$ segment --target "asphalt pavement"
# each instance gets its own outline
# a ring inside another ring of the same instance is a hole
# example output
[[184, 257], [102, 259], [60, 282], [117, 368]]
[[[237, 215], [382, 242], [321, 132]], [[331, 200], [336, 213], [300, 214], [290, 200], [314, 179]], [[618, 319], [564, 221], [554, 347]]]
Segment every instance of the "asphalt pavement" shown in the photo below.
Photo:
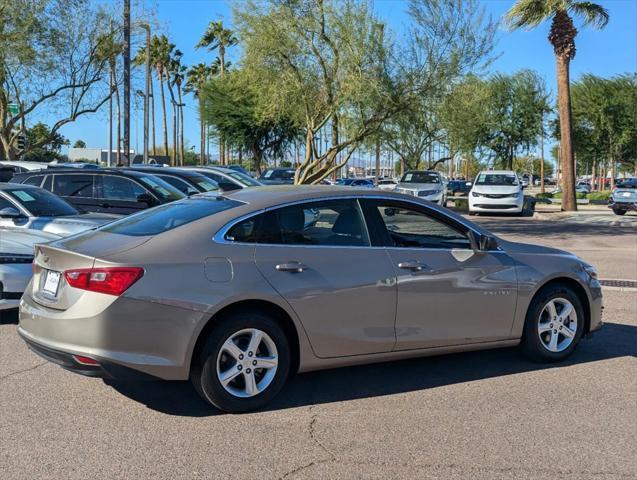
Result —
[[[297, 375], [266, 411], [241, 415], [224, 415], [202, 403], [187, 382], [120, 383], [82, 377], [65, 371], [31, 354], [17, 336], [14, 317], [4, 315], [0, 330], [0, 465], [3, 479], [205, 479], [406, 478], [431, 479], [637, 479], [637, 289], [605, 290], [605, 326], [599, 333], [583, 341], [569, 361], [558, 365], [539, 365], [523, 359], [515, 349], [474, 352]], [[637, 229], [600, 222], [557, 221], [507, 217], [477, 217], [477, 221], [505, 238], [568, 249], [598, 267], [602, 278], [637, 279]]]

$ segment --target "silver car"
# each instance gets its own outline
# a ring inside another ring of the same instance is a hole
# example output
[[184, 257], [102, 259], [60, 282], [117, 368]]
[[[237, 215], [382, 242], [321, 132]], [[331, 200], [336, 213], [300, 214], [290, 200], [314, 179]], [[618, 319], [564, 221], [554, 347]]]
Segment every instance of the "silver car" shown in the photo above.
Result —
[[0, 183], [0, 227], [15, 227], [41, 230], [61, 236], [66, 236], [88, 230], [120, 218], [122, 216], [103, 213], [82, 213], [77, 208], [58, 196], [44, 189], [26, 184]]
[[32, 275], [32, 263], [34, 255], [34, 244], [39, 243], [44, 243], [61, 238], [57, 235], [36, 230], [20, 228], [0, 228], [0, 310], [14, 309], [18, 307], [19, 301]]
[[393, 191], [414, 196], [445, 206], [447, 201], [446, 183], [444, 178], [438, 171], [408, 171], [403, 175]]
[[279, 392], [290, 374], [326, 368], [461, 351], [520, 345], [524, 352], [538, 361], [560, 361], [572, 353], [582, 336], [601, 328], [602, 294], [595, 269], [569, 253], [545, 247], [505, 241], [448, 210], [417, 198], [376, 190], [321, 186], [273, 186], [237, 190], [223, 195], [203, 194], [141, 212], [92, 231], [37, 247], [33, 280], [21, 300], [19, 333], [34, 351], [70, 370], [91, 376], [156, 378], [191, 381], [204, 399], [224, 411], [239, 412], [260, 408]]

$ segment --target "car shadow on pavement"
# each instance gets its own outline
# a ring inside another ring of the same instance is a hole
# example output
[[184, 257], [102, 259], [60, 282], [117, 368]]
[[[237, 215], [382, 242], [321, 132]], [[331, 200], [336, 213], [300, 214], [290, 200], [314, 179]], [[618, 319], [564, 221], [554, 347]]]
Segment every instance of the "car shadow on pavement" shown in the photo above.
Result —
[[538, 236], [542, 238], [567, 238], [577, 235], [584, 236], [591, 235], [596, 237], [633, 235], [637, 235], [637, 229], [629, 227], [619, 227], [608, 224], [592, 223], [582, 223], [558, 221], [554, 220], [546, 221], [529, 219], [513, 218], [506, 218], [499, 216], [480, 217], [479, 219], [472, 217], [472, 221], [497, 235], [510, 236]]
[[[563, 368], [573, 365], [625, 356], [637, 356], [637, 326], [609, 323], [591, 338], [583, 339], [574, 355], [564, 362], [557, 364], [540, 364], [531, 362], [522, 357], [516, 348], [512, 348], [454, 354], [313, 372], [295, 376], [265, 410], [277, 410], [410, 392], [461, 383], [552, 368]], [[104, 381], [120, 393], [154, 410], [171, 415], [196, 417], [218, 415], [219, 411], [207, 405], [197, 394], [189, 382], [143, 382], [139, 383], [112, 381]]]

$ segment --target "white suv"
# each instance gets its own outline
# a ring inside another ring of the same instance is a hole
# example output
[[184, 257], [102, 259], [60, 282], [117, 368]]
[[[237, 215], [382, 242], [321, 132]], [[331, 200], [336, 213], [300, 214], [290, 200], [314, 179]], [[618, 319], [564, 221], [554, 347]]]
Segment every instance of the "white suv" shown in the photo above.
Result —
[[481, 171], [476, 178], [469, 195], [469, 211], [470, 215], [482, 212], [523, 213], [524, 200], [523, 187], [515, 172], [506, 170]]

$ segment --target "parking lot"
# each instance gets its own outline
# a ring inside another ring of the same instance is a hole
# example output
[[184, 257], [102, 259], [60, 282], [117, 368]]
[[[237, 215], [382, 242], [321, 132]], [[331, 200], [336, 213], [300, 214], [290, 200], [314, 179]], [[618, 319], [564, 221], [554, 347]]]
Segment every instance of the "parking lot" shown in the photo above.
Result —
[[[187, 382], [145, 383], [117, 383], [82, 377], [63, 370], [30, 353], [16, 334], [15, 317], [5, 315], [0, 326], [0, 464], [4, 479], [55, 478], [255, 478], [266, 479], [323, 478], [437, 478], [612, 479], [637, 477], [637, 444], [635, 437], [637, 410], [637, 288], [606, 288], [603, 330], [585, 341], [566, 363], [548, 366], [532, 363], [520, 357], [515, 349], [468, 353], [311, 373], [297, 376], [265, 411], [241, 415], [222, 415], [202, 402]], [[505, 217], [476, 217], [476, 221], [504, 238], [567, 249], [596, 266], [602, 279], [637, 280], [637, 224], [629, 214], [620, 226], [611, 223], [613, 217], [601, 212], [597, 217], [554, 220]]]

